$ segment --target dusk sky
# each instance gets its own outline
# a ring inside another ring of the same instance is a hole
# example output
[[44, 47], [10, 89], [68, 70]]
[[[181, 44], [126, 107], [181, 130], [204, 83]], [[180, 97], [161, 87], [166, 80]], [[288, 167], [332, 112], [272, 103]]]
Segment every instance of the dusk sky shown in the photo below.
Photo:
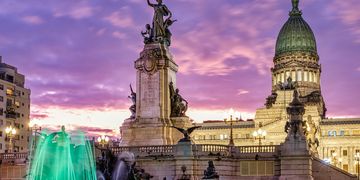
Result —
[[[0, 0], [0, 53], [4, 62], [16, 66], [19, 72], [26, 76], [26, 87], [31, 88], [31, 118], [42, 126], [57, 127], [64, 125], [71, 129], [80, 128], [91, 133], [117, 134], [120, 124], [130, 115], [128, 108], [132, 102], [126, 97], [130, 94], [129, 83], [135, 84], [135, 74], [134, 63], [143, 47], [143, 40], [140, 34], [146, 24], [152, 21], [153, 9], [147, 6], [146, 0]], [[234, 108], [247, 118], [253, 118], [256, 109], [264, 105], [266, 97], [271, 94], [271, 74], [276, 38], [282, 26], [286, 22], [291, 6], [291, 0], [163, 0], [178, 21], [171, 28], [173, 37], [170, 49], [179, 68], [177, 76], [177, 84], [183, 97], [188, 100], [190, 107], [188, 115], [198, 122], [211, 119], [222, 119], [223, 112], [230, 108]], [[316, 37], [322, 70], [321, 85], [329, 117], [360, 117], [360, 0], [300, 0], [300, 8], [303, 12], [303, 16], [312, 28]]]

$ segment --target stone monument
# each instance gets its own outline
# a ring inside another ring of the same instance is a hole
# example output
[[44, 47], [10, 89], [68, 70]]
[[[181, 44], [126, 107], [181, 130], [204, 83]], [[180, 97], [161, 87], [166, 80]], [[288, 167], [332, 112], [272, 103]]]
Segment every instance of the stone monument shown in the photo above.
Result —
[[304, 104], [300, 102], [299, 93], [294, 89], [293, 97], [292, 101], [287, 108], [287, 112], [289, 116], [289, 121], [286, 122], [285, 128], [285, 132], [287, 132], [287, 136], [284, 143], [282, 143], [280, 147], [281, 158], [281, 175], [280, 179], [309, 180], [313, 180], [312, 173], [312, 160], [307, 140], [305, 135], [306, 131], [305, 127], [306, 127], [305, 121], [303, 121], [303, 116], [305, 112]]
[[185, 114], [189, 103], [179, 94], [179, 89], [176, 88], [176, 74], [178, 70], [178, 66], [175, 62], [170, 52], [169, 48], [171, 40], [171, 34], [169, 27], [177, 20], [172, 20], [172, 13], [161, 0], [157, 0], [156, 5], [147, 0], [148, 5], [154, 9], [154, 15], [152, 25], [147, 24], [145, 32], [140, 32], [144, 38], [144, 49], [140, 54], [140, 58], [135, 61], [136, 75], [136, 94], [132, 92], [131, 98], [136, 100], [130, 109], [133, 115], [123, 123], [121, 128], [122, 140], [121, 145], [125, 146], [144, 145], [162, 145], [175, 144], [181, 138], [181, 134], [170, 127], [175, 126], [181, 128], [190, 127], [191, 123], [189, 119]]

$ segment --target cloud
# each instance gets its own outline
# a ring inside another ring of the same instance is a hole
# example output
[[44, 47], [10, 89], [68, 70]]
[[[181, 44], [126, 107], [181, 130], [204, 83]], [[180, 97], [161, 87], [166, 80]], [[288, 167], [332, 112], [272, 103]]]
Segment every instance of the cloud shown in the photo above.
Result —
[[250, 92], [248, 91], [249, 90], [239, 89], [237, 95], [241, 96], [240, 95], [248, 94]]
[[77, 20], [82, 20], [80, 19], [88, 18], [92, 16], [94, 12], [94, 8], [89, 6], [76, 6], [78, 7], [74, 7], [66, 11], [64, 10], [59, 10], [54, 13], [55, 18], [56, 17], [60, 17], [67, 16]]
[[134, 24], [133, 20], [129, 14], [125, 13], [125, 11], [117, 11], [115, 12], [114, 12], [108, 16], [104, 18], [104, 20], [112, 24], [113, 26], [123, 28], [129, 28], [134, 26]]
[[328, 9], [328, 10], [331, 14], [329, 17], [341, 20], [341, 22], [347, 25], [348, 26], [348, 30], [355, 36], [355, 42], [360, 43], [360, 11], [357, 9], [360, 9], [360, 4], [358, 0], [349, 0], [345, 1], [341, 0], [334, 0], [333, 2], [329, 4]]
[[126, 34], [118, 31], [113, 32], [112, 34], [115, 38], [122, 39], [126, 38]]
[[[212, 76], [225, 76], [235, 71], [244, 70], [253, 67], [257, 69], [259, 74], [267, 74], [269, 69], [272, 65], [273, 49], [275, 45], [275, 38], [262, 37], [261, 32], [269, 29], [278, 20], [279, 12], [274, 9], [277, 1], [268, 1], [259, 5], [254, 5], [254, 3], [243, 3], [239, 6], [224, 2], [217, 4], [212, 4], [216, 9], [204, 19], [200, 19], [196, 25], [185, 28], [183, 33], [176, 32], [176, 36], [174, 35], [173, 47], [175, 48], [175, 60], [181, 64], [180, 72], [186, 74], [196, 74]], [[248, 16], [250, 14], [272, 10], [273, 17], [265, 14], [257, 14], [257, 16]], [[240, 61], [248, 63], [240, 66], [234, 64], [235, 61]]]
[[44, 21], [41, 17], [37, 16], [24, 16], [22, 19], [23, 22], [34, 25], [38, 25], [44, 23]]

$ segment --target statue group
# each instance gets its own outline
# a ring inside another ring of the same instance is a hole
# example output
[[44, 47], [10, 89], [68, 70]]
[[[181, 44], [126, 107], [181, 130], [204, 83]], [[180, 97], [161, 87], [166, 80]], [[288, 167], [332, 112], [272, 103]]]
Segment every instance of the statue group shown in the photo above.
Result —
[[154, 9], [154, 13], [152, 25], [148, 24], [145, 25], [146, 30], [142, 32], [141, 33], [144, 38], [144, 42], [145, 44], [154, 43], [163, 43], [168, 46], [170, 46], [172, 33], [170, 32], [169, 27], [177, 20], [172, 20], [172, 14], [165, 4], [163, 4], [162, 0], [155, 0], [158, 2], [154, 4], [149, 1], [151, 0], [147, 0], [148, 5]]
[[173, 83], [174, 82], [170, 82], [169, 87], [170, 92], [171, 108], [171, 117], [182, 117], [186, 116], [185, 114], [188, 108], [188, 102], [183, 98], [182, 97], [179, 93], [179, 89], [177, 89], [175, 90]]

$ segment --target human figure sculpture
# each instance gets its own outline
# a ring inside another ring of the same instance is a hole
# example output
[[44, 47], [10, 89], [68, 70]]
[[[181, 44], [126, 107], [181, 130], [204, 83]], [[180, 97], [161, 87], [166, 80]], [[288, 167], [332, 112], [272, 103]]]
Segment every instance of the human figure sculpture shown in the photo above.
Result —
[[179, 89], [174, 90], [174, 87], [172, 82], [171, 81], [169, 87], [170, 91], [171, 109], [171, 117], [184, 117], [186, 112], [188, 108], [188, 102], [183, 98], [182, 97], [179, 93]]
[[130, 98], [133, 104], [131, 105], [129, 109], [131, 113], [130, 119], [131, 117], [131, 119], [135, 118], [136, 114], [136, 94], [133, 90], [131, 84], [130, 85], [131, 94], [132, 95], [128, 96], [129, 100]]
[[141, 34], [144, 38], [144, 43], [148, 43], [151, 42], [152, 38], [152, 30], [150, 24], [146, 24], [145, 26], [146, 30], [141, 32]]
[[155, 41], [158, 41], [166, 35], [165, 31], [165, 27], [164, 18], [165, 17], [171, 18], [172, 14], [170, 10], [168, 9], [166, 5], [164, 5], [162, 0], [156, 0], [157, 4], [153, 4], [149, 1], [151, 0], [147, 0], [148, 5], [153, 8], [154, 8], [154, 13], [152, 25], [152, 37], [155, 38]]
[[215, 169], [215, 165], [214, 165], [213, 161], [209, 160], [211, 161], [208, 161], [208, 166], [206, 170], [204, 172], [204, 177], [201, 179], [215, 179], [219, 178], [219, 176], [216, 171]]

